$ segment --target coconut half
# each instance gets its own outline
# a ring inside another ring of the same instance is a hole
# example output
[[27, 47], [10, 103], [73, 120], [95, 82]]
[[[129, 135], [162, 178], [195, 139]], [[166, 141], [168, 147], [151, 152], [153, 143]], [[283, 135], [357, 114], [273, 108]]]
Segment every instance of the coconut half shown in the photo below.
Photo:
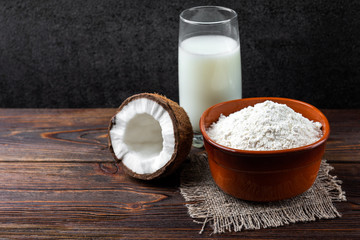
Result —
[[178, 104], [163, 96], [157, 94], [147, 93], [142, 93], [131, 96], [122, 103], [117, 112], [112, 118], [109, 125], [109, 148], [115, 159], [119, 161], [126, 173], [133, 177], [145, 180], [149, 180], [168, 175], [172, 173], [185, 160], [191, 149], [193, 133], [189, 118], [184, 110]]

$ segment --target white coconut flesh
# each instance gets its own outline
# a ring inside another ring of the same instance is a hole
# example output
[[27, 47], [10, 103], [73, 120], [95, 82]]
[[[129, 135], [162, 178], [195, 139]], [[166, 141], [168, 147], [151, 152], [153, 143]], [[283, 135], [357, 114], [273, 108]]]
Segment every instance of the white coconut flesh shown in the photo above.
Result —
[[150, 174], [155, 172], [166, 165], [173, 155], [175, 148], [175, 139], [173, 122], [168, 112], [158, 103], [148, 98], [140, 98], [135, 100], [131, 101], [118, 112], [115, 117], [115, 121], [110, 132], [110, 137], [114, 153], [118, 159], [121, 159], [123, 164], [132, 171], [138, 174]]

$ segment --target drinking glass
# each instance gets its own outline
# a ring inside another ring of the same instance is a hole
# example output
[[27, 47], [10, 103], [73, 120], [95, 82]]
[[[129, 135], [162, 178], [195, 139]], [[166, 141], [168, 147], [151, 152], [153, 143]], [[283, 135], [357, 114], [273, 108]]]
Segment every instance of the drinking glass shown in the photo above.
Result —
[[185, 10], [180, 14], [179, 35], [178, 62], [179, 86], [179, 100], [180, 104], [186, 111], [190, 119], [194, 132], [193, 146], [202, 148], [203, 142], [199, 126], [199, 121], [202, 114], [209, 107], [220, 102], [242, 98], [242, 88], [241, 65], [239, 33], [237, 15], [235, 11], [228, 8], [217, 6], [199, 6]]

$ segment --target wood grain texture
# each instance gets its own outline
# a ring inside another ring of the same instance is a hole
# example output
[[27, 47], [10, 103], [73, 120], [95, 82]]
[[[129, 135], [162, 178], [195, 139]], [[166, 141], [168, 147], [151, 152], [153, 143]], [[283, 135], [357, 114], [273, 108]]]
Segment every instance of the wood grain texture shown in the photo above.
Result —
[[231, 239], [235, 238], [262, 239], [315, 239], [319, 238], [336, 239], [360, 239], [360, 110], [323, 110], [330, 122], [331, 132], [325, 155], [334, 169], [331, 173], [343, 181], [343, 187], [349, 201], [335, 204], [343, 215], [341, 218], [294, 224], [278, 228], [213, 235], [209, 226], [202, 235], [198, 234], [201, 226], [193, 222], [187, 213], [184, 200], [181, 196], [178, 189], [180, 178], [178, 172], [166, 180], [148, 182], [136, 180], [124, 175], [123, 171], [113, 160], [107, 148], [107, 124], [116, 109], [0, 109], [0, 238], [21, 239], [95, 239]]

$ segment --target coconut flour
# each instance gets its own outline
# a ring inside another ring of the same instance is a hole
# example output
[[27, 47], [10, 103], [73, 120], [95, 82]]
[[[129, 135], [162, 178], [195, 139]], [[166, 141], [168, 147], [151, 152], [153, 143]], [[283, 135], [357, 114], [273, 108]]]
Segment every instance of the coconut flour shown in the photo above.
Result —
[[232, 148], [246, 150], [278, 150], [294, 148], [310, 144], [316, 141], [322, 137], [321, 123], [311, 121], [284, 104], [281, 104], [270, 101], [266, 101], [243, 109], [228, 116], [221, 115], [216, 123], [213, 123], [207, 131], [207, 133], [211, 139], [220, 144]]

